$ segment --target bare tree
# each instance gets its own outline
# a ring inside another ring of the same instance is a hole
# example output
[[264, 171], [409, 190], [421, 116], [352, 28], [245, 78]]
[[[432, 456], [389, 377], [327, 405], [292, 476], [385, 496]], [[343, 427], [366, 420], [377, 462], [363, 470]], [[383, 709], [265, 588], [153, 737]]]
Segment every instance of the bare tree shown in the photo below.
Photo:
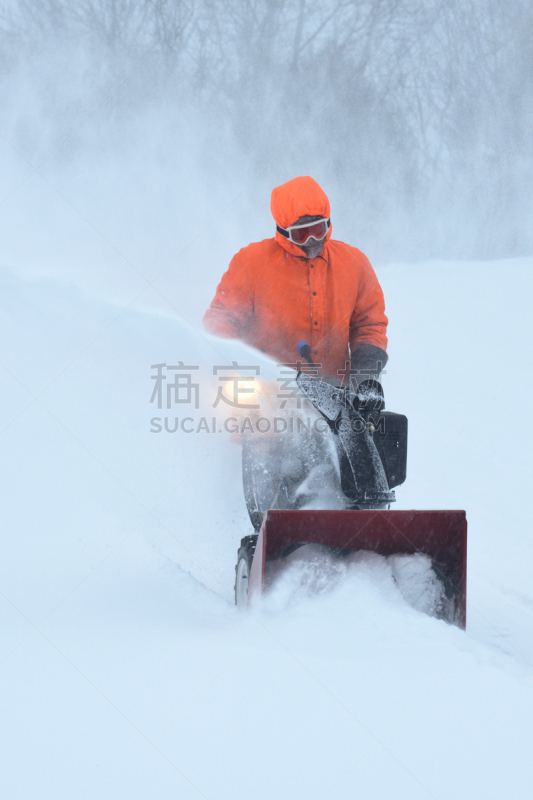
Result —
[[[446, 3], [406, 0], [255, 0], [232, 2], [221, 0], [93, 0], [21, 0], [0, 6], [0, 51], [5, 76], [44, 51], [84, 52], [84, 90], [67, 101], [89, 103], [91, 91], [96, 99], [120, 84], [124, 98], [120, 113], [135, 113], [161, 100], [178, 108], [193, 107], [235, 141], [240, 152], [259, 166], [277, 158], [297, 168], [307, 157], [327, 163], [334, 179], [350, 193], [355, 180], [365, 191], [356, 195], [359, 216], [372, 225], [384, 191], [411, 215], [421, 213], [415, 209], [447, 203], [487, 172], [484, 205], [494, 215], [501, 192], [508, 197], [509, 219], [528, 203], [524, 186], [529, 186], [533, 95], [531, 28], [533, 11], [526, 0], [505, 5], [495, 0], [450, 0]], [[495, 240], [489, 225], [484, 222], [484, 241]], [[44, 56], [35, 79], [43, 80]], [[515, 148], [513, 158], [504, 157], [510, 146]], [[529, 246], [524, 236], [518, 249]]]

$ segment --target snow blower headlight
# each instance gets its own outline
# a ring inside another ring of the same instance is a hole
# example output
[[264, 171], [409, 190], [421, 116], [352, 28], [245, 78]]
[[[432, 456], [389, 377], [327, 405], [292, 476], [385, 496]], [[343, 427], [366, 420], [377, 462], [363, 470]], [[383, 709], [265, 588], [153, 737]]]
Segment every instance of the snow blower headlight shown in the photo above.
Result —
[[226, 405], [232, 407], [234, 415], [239, 416], [256, 413], [265, 408], [275, 411], [275, 392], [277, 387], [257, 378], [244, 377], [236, 375], [226, 381], [223, 386], [219, 388], [220, 397]]

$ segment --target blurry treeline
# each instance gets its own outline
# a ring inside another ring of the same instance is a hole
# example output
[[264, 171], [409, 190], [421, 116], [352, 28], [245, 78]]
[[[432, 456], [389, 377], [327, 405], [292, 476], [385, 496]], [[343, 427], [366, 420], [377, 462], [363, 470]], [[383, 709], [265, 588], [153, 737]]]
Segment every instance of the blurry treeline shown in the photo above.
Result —
[[[0, 30], [3, 96], [15, 86], [25, 113], [10, 119], [8, 132], [34, 158], [44, 154], [100, 104], [106, 104], [108, 122], [158, 107], [176, 110], [184, 122], [193, 114], [212, 132], [205, 145], [249, 165], [250, 179], [271, 163], [287, 177], [309, 172], [332, 187], [343, 206], [336, 212], [357, 220], [357, 231], [384, 259], [396, 255], [399, 241], [416, 257], [437, 256], [491, 257], [528, 253], [533, 249], [533, 6], [529, 0], [449, 0], [437, 2], [407, 0], [213, 0], [24, 0], [2, 4]], [[24, 107], [24, 87], [38, 88]]]

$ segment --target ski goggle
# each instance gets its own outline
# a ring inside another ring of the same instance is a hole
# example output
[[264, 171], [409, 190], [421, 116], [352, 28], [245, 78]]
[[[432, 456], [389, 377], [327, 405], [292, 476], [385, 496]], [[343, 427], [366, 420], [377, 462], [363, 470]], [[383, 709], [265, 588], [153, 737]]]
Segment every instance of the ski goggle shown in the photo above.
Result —
[[278, 232], [290, 241], [298, 246], [305, 245], [311, 237], [318, 241], [325, 237], [330, 225], [330, 219], [324, 218], [310, 223], [305, 223], [289, 226], [285, 230], [279, 226], [276, 226]]

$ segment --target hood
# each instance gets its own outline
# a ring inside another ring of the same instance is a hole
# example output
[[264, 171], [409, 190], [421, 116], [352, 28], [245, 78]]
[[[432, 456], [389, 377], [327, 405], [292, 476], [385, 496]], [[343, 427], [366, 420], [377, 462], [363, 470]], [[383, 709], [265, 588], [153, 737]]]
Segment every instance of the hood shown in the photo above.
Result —
[[[330, 205], [328, 197], [316, 181], [308, 176], [299, 176], [273, 189], [271, 197], [271, 210], [276, 224], [285, 229], [303, 215], [330, 217]], [[276, 231], [276, 240], [285, 250], [293, 255], [300, 257], [305, 254], [303, 250], [289, 241]], [[331, 224], [326, 236], [326, 241], [330, 239], [332, 228]]]

